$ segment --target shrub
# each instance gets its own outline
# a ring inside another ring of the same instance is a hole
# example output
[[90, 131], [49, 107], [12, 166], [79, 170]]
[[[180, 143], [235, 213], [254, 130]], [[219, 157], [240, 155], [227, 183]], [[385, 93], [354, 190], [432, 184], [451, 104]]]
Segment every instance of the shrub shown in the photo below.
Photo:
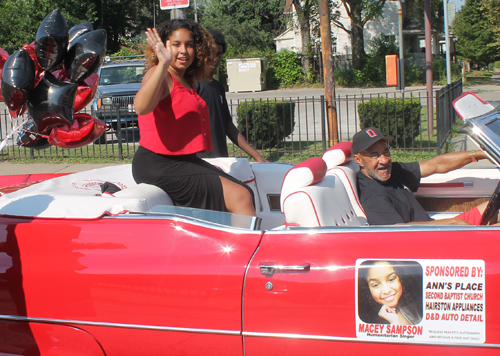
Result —
[[339, 86], [347, 87], [352, 85], [355, 81], [355, 77], [354, 70], [347, 68], [335, 68], [334, 71], [335, 84]]
[[283, 49], [273, 59], [272, 65], [274, 70], [274, 75], [278, 80], [281, 87], [291, 86], [300, 82], [304, 77], [304, 73], [302, 69], [298, 55], [294, 52]]
[[413, 142], [420, 132], [420, 116], [422, 105], [418, 99], [387, 99], [383, 98], [368, 101], [358, 104], [358, 111], [361, 129], [372, 126], [378, 128], [384, 133], [393, 136], [395, 139], [391, 143], [391, 147], [404, 148], [413, 147]]
[[240, 103], [237, 108], [237, 121], [239, 129], [248, 142], [253, 142], [254, 146], [261, 149], [273, 148], [277, 148], [280, 143], [292, 133], [295, 124], [294, 117], [295, 103], [290, 101], [257, 101], [253, 100]]
[[415, 64], [411, 64], [407, 66], [405, 66], [405, 85], [407, 86], [420, 84], [424, 84], [425, 82], [425, 74], [423, 70]]
[[[440, 57], [438, 57], [433, 59], [432, 65], [433, 75], [433, 81], [445, 85], [447, 82], [447, 71], [446, 60]], [[461, 76], [461, 68], [459, 64], [455, 63], [451, 63], [451, 74], [452, 80], [458, 80]]]

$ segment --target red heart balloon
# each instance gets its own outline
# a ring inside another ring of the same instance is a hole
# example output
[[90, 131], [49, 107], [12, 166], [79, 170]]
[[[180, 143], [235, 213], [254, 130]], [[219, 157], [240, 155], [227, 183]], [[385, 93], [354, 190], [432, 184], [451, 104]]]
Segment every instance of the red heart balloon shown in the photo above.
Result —
[[2, 69], [5, 63], [9, 56], [8, 52], [6, 51], [2, 48], [0, 48], [0, 69]]
[[[0, 76], [1, 78], [2, 70], [3, 68], [5, 63], [9, 56], [8, 52], [6, 51], [2, 48], [0, 48]], [[3, 97], [0, 90], [0, 100], [3, 101], [4, 101]]]
[[26, 102], [25, 104], [16, 110], [11, 110], [9, 109], [10, 114], [13, 118], [17, 118], [23, 115], [27, 111], [27, 107]]
[[32, 42], [32, 43], [28, 45], [28, 44], [23, 45], [22, 48], [23, 49], [28, 53], [30, 57], [33, 61], [35, 65], [35, 88], [38, 83], [42, 77], [44, 73], [44, 69], [40, 66], [37, 55], [36, 56], [35, 42]]
[[[92, 75], [82, 81], [78, 82], [78, 86], [75, 98], [74, 107], [74, 111], [75, 113], [85, 108], [92, 100], [97, 90], [97, 86], [99, 77], [97, 73], [93, 73]], [[52, 73], [58, 80], [66, 82], [72, 82], [66, 75], [64, 70], [59, 70]]]
[[65, 125], [53, 128], [48, 139], [49, 143], [58, 147], [65, 148], [77, 148], [82, 147], [91, 143], [104, 133], [106, 129], [105, 123], [90, 115], [85, 113], [79, 113], [74, 115], [74, 119], [72, 125]]

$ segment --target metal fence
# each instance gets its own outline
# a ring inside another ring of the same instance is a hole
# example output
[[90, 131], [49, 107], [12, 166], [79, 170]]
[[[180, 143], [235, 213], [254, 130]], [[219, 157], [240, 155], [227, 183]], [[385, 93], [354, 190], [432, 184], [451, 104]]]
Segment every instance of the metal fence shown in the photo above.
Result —
[[[245, 133], [247, 141], [271, 161], [294, 161], [319, 156], [328, 148], [328, 139], [325, 97], [284, 97], [256, 100], [229, 100], [229, 107], [233, 120], [237, 125], [237, 107], [246, 104], [254, 107], [271, 106], [275, 107], [276, 103], [285, 101], [294, 103], [291, 132], [284, 137], [274, 146], [264, 143], [265, 135], [251, 130]], [[403, 92], [395, 92], [388, 94], [353, 95], [337, 96], [335, 100], [337, 114], [338, 142], [351, 140], [360, 127], [360, 108], [364, 103], [376, 101], [382, 103], [397, 99], [403, 102], [421, 102], [422, 111], [414, 117], [404, 119], [403, 122], [415, 124], [418, 129], [410, 143], [397, 149], [412, 150], [439, 150], [448, 135], [452, 122], [448, 117], [452, 111], [449, 104], [461, 91], [461, 85], [446, 87], [448, 94], [436, 93], [436, 98], [432, 98], [436, 105], [436, 117], [434, 127], [430, 135], [427, 126], [427, 98], [425, 91]], [[12, 119], [6, 110], [0, 116], [0, 138], [5, 144], [0, 153], [0, 160], [33, 159], [44, 158], [73, 157], [83, 159], [130, 160], [138, 147], [139, 133], [136, 122], [131, 117], [122, 119], [128, 122], [127, 126], [117, 124], [105, 133], [104, 139], [77, 149], [64, 149], [54, 146], [41, 150], [18, 146], [16, 128], [22, 119]], [[396, 125], [402, 119], [397, 117], [397, 113], [388, 111], [379, 113], [387, 122], [393, 121]], [[230, 156], [247, 157], [238, 147], [228, 142]], [[279, 120], [275, 124], [285, 126], [279, 116], [267, 114], [267, 117], [261, 117], [257, 120]], [[288, 116], [282, 120], [291, 120]], [[398, 129], [405, 130], [404, 126]], [[437, 136], [432, 132], [437, 132]]]
[[453, 107], [453, 101], [461, 95], [463, 90], [462, 79], [458, 80], [436, 91], [436, 102], [437, 144], [438, 154], [441, 154], [441, 149], [450, 133], [452, 127], [455, 122], [457, 115]]

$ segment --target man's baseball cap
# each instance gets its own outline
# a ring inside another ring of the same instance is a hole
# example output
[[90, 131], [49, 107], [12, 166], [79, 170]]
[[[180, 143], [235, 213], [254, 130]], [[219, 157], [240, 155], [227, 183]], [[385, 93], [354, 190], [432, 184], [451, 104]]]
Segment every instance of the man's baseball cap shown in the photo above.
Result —
[[385, 136], [381, 133], [379, 129], [372, 127], [368, 127], [358, 132], [353, 136], [352, 145], [352, 149], [353, 155], [364, 151], [377, 142], [381, 140], [388, 142], [392, 141], [395, 138], [391, 136]]

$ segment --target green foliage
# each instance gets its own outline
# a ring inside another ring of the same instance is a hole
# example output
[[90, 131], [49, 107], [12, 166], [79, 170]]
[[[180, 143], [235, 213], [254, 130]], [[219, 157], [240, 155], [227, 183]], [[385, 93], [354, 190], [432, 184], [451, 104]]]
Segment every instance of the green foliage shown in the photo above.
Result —
[[412, 147], [413, 142], [420, 132], [420, 114], [422, 106], [419, 100], [405, 99], [387, 99], [381, 98], [363, 102], [358, 105], [358, 113], [360, 120], [360, 128], [362, 129], [370, 126], [379, 128], [384, 133], [393, 136], [395, 139], [391, 143], [391, 147], [403, 148]]
[[481, 0], [468, 0], [454, 19], [453, 24], [453, 33], [457, 36], [458, 40], [456, 44], [456, 49], [459, 58], [468, 61], [474, 62], [485, 65], [500, 58], [500, 54], [495, 46], [496, 40], [494, 32], [480, 8]]
[[55, 9], [59, 9], [67, 22], [69, 28], [77, 24], [88, 21], [93, 22], [96, 18], [96, 13], [94, 3], [77, 2], [68, 0], [64, 1], [46, 0], [32, 1], [34, 0], [4, 0], [0, 2], [0, 34], [0, 47], [4, 48], [10, 55], [18, 50], [25, 44], [30, 44], [36, 39], [36, 35], [38, 28], [43, 20], [49, 13]]
[[393, 36], [388, 37], [382, 34], [380, 36], [375, 38], [371, 41], [369, 43], [371, 49], [370, 53], [366, 56], [365, 61], [362, 67], [363, 75], [364, 77], [362, 83], [369, 82], [373, 84], [383, 84], [386, 80], [386, 55], [398, 54], [398, 47], [395, 43], [395, 37]]
[[414, 63], [409, 65], [405, 66], [405, 86], [424, 84], [425, 82], [425, 77], [423, 69], [419, 67]]
[[233, 48], [240, 57], [243, 52], [251, 49], [256, 50], [263, 50], [274, 47], [274, 38], [282, 31], [284, 23], [282, 19], [282, 14], [285, 4], [284, 0], [264, 0], [244, 1], [222, 0], [207, 0], [205, 4], [206, 8], [199, 24], [208, 29], [216, 29], [222, 32], [225, 36], [227, 41]]
[[120, 56], [128, 56], [126, 57], [133, 56], [142, 56], [143, 54], [143, 49], [146, 44], [147, 44], [145, 40], [143, 43], [138, 43], [125, 38], [124, 37], [122, 41], [124, 45], [124, 46], [119, 49], [118, 51], [111, 55], [115, 57]]
[[295, 103], [290, 101], [246, 101], [238, 105], [237, 110], [237, 119], [238, 127], [243, 136], [255, 147], [259, 149], [276, 148], [291, 134], [295, 125], [294, 117]]
[[352, 85], [355, 81], [355, 75], [353, 70], [345, 67], [343, 68], [335, 68], [334, 71], [335, 84], [342, 87], [348, 87]]
[[[447, 73], [446, 60], [440, 57], [438, 57], [433, 59], [432, 65], [433, 75], [433, 81], [445, 85], [447, 82]], [[456, 63], [451, 63], [451, 72], [452, 80], [458, 80], [461, 76], [461, 67]]]
[[284, 49], [285, 50], [281, 50], [279, 54], [274, 56], [272, 62], [272, 66], [274, 70], [274, 74], [278, 81], [281, 87], [285, 87], [293, 85], [299, 82], [304, 79], [304, 73], [300, 65], [300, 61], [298, 56], [295, 52]]
[[382, 34], [370, 42], [371, 51], [366, 56], [360, 69], [340, 68], [336, 68], [334, 72], [336, 84], [343, 86], [349, 86], [356, 85], [360, 86], [369, 85], [381, 85], [385, 84], [386, 76], [386, 61], [385, 56], [398, 53], [398, 47], [396, 46], [394, 37], [387, 37]]

